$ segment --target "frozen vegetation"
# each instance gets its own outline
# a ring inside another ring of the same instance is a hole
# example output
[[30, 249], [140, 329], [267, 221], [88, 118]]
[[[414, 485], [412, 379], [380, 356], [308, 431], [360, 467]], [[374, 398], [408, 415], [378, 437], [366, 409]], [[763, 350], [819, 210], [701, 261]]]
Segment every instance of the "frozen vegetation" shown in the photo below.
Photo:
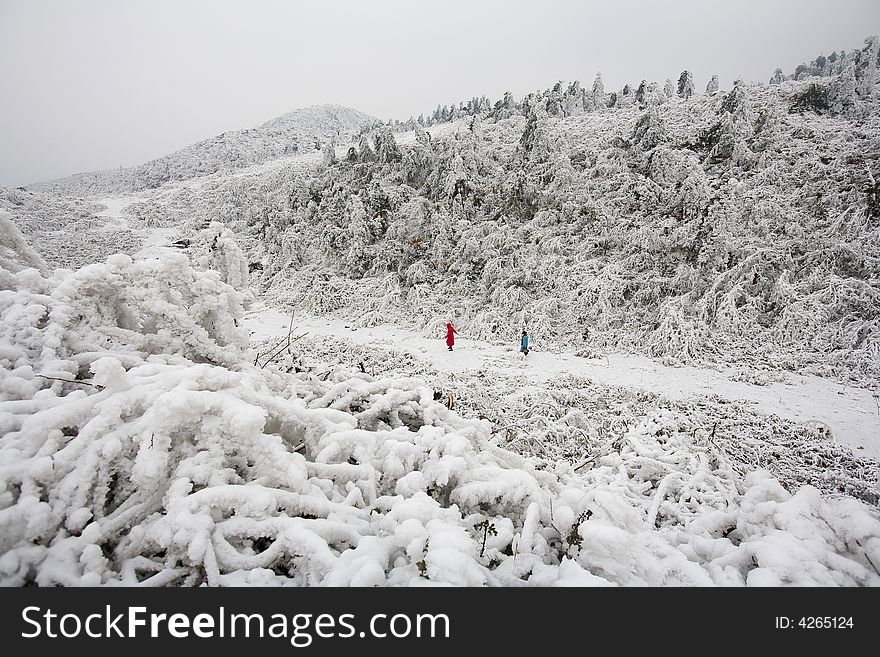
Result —
[[[701, 95], [691, 75], [606, 93], [600, 77], [588, 90], [578, 83], [492, 104], [485, 98], [439, 108], [429, 118], [381, 125], [353, 110], [331, 106], [291, 113], [251, 131], [231, 132], [139, 167], [0, 192], [0, 585], [80, 585], [879, 585], [878, 462], [850, 450], [823, 427], [772, 416], [717, 395], [681, 399], [564, 372], [537, 382], [526, 374], [528, 360], [452, 372], [403, 349], [298, 331], [297, 316], [338, 316], [355, 328], [396, 322], [440, 342], [440, 328], [452, 319], [462, 336], [505, 345], [527, 325], [537, 352], [568, 349], [573, 359], [631, 350], [674, 364], [735, 367], [737, 380], [761, 386], [809, 371], [869, 390], [880, 373], [880, 107], [875, 84], [880, 45], [873, 37], [861, 49], [818, 59], [762, 86], [738, 82], [722, 92], [715, 77]], [[248, 307], [257, 296], [294, 317], [283, 331], [260, 331]]]

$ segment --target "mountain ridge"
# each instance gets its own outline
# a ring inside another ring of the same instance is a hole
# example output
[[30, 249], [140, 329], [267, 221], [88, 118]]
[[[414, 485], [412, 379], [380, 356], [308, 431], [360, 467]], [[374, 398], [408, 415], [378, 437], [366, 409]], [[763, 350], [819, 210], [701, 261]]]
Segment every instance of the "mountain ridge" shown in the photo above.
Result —
[[155, 188], [170, 182], [182, 182], [188, 179], [227, 170], [235, 170], [281, 157], [304, 152], [313, 147], [321, 148], [326, 142], [346, 141], [363, 127], [378, 122], [376, 118], [358, 110], [337, 104], [318, 104], [292, 110], [264, 122], [255, 127], [229, 130], [209, 138], [197, 141], [167, 154], [130, 167], [76, 173], [66, 177], [25, 185], [26, 189], [72, 195], [86, 195], [104, 193], [134, 192]]

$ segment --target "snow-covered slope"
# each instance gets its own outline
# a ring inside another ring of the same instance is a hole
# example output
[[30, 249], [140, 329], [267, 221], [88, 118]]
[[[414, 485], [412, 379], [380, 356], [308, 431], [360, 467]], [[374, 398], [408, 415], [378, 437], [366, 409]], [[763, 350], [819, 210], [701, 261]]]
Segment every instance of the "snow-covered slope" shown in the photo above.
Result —
[[414, 323], [428, 335], [450, 318], [475, 337], [510, 342], [524, 326], [548, 342], [591, 350], [628, 349], [675, 361], [745, 362], [755, 369], [804, 370], [870, 385], [880, 377], [880, 276], [880, 97], [874, 86], [878, 46], [876, 38], [823, 74], [769, 85], [736, 84], [728, 91], [680, 97], [646, 85], [643, 95], [551, 89], [510, 107], [501, 104], [450, 124], [446, 134], [430, 136], [417, 126], [414, 139], [394, 141], [381, 129], [362, 139], [347, 157], [284, 190], [282, 217], [256, 226], [270, 250], [263, 259], [266, 291], [280, 301], [379, 322], [391, 317]]
[[326, 142], [347, 143], [352, 135], [362, 128], [375, 122], [375, 118], [353, 109], [335, 105], [320, 105], [292, 111], [252, 129], [230, 131], [199, 142], [168, 155], [135, 167], [79, 174], [63, 179], [30, 185], [30, 189], [76, 196], [100, 194], [107, 195], [155, 188], [167, 183], [176, 183], [221, 171], [236, 170], [289, 155], [301, 154], [321, 149]]

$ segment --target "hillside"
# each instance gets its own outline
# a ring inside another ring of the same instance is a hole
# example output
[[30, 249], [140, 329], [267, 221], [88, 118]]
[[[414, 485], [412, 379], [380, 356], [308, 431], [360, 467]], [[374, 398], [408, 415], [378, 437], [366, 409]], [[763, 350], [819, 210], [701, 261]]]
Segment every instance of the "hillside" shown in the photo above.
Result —
[[338, 162], [286, 187], [273, 201], [280, 209], [272, 220], [249, 221], [251, 229], [268, 248], [263, 282], [272, 297], [317, 311], [355, 314], [368, 322], [390, 317], [413, 322], [429, 333], [451, 318], [472, 337], [509, 342], [523, 326], [545, 346], [575, 346], [589, 353], [608, 348], [634, 350], [679, 361], [727, 362], [747, 359], [753, 368], [800, 369], [862, 381], [875, 381], [880, 373], [880, 202], [880, 107], [871, 69], [855, 67], [854, 61], [877, 60], [875, 39], [831, 72], [763, 85], [736, 84], [730, 91], [690, 95], [645, 84], [643, 93], [610, 94], [557, 87], [509, 106], [503, 101], [450, 124], [441, 136], [433, 138], [418, 126], [409, 140], [382, 130], [365, 137]]
[[78, 174], [70, 177], [27, 186], [32, 190], [74, 196], [136, 192], [219, 172], [233, 171], [281, 157], [302, 154], [321, 148], [325, 143], [337, 141], [346, 142], [354, 132], [376, 121], [373, 117], [349, 108], [336, 105], [319, 105], [289, 112], [255, 128], [230, 131], [199, 142], [168, 155], [134, 167]]

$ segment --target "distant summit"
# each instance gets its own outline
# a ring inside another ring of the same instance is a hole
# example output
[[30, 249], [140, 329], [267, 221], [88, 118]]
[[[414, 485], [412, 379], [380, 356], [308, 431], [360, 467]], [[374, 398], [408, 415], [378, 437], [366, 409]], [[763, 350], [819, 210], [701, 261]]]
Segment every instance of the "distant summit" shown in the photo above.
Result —
[[327, 104], [297, 109], [270, 120], [255, 128], [229, 131], [186, 147], [173, 153], [133, 167], [76, 174], [62, 179], [29, 185], [30, 189], [73, 195], [104, 194], [133, 192], [159, 187], [166, 183], [176, 183], [222, 171], [231, 171], [287, 156], [301, 154], [321, 149], [325, 143], [346, 142], [363, 127], [375, 123], [377, 118], [347, 107]]

